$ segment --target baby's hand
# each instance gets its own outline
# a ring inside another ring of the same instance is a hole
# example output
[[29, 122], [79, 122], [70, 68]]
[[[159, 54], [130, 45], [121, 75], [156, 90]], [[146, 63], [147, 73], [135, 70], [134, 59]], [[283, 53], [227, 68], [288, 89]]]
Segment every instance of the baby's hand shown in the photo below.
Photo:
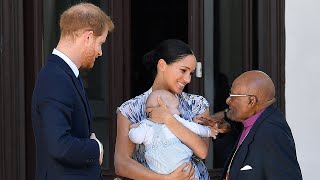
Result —
[[135, 128], [137, 128], [140, 124], [140, 122], [136, 123], [130, 125], [130, 129]]
[[216, 127], [212, 127], [208, 126], [209, 127], [211, 131], [210, 135], [213, 139], [217, 139], [216, 138], [219, 133], [217, 129], [216, 131]]

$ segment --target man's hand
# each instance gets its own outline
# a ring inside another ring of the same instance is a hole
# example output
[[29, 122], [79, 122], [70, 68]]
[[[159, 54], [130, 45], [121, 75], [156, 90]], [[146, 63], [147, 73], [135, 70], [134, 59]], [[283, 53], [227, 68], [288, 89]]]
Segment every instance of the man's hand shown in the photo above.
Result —
[[191, 162], [187, 162], [189, 163], [185, 163], [180, 166], [174, 171], [167, 176], [166, 177], [165, 179], [168, 180], [193, 180], [195, 175], [193, 167]]
[[90, 139], [92, 139], [96, 140], [99, 145], [100, 154], [99, 159], [99, 164], [101, 165], [103, 163], [103, 159], [104, 151], [102, 143], [97, 139], [95, 133], [91, 133]]
[[207, 117], [196, 117], [197, 122], [201, 124], [206, 125], [211, 127], [220, 133], [225, 133], [230, 131], [231, 129], [231, 128], [230, 124], [223, 119], [217, 118], [213, 116], [209, 116]]

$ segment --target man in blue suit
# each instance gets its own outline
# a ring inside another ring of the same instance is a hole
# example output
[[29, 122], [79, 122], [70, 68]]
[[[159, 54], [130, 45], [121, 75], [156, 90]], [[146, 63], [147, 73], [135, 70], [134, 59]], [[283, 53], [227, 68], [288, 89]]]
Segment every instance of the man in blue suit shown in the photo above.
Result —
[[95, 59], [102, 55], [101, 45], [105, 42], [108, 32], [112, 31], [114, 27], [112, 20], [98, 7], [89, 3], [80, 3], [69, 8], [61, 15], [60, 24], [61, 36], [58, 44], [49, 57], [46, 64], [41, 70], [37, 78], [32, 98], [32, 117], [33, 127], [36, 145], [36, 180], [95, 180], [102, 179], [101, 165], [103, 156], [103, 146], [92, 131], [92, 112], [79, 75], [79, 68], [86, 69], [93, 67]]
[[[262, 71], [248, 71], [236, 78], [232, 85], [229, 96], [225, 102], [229, 105], [229, 109], [225, 113], [224, 119], [229, 119], [235, 122], [239, 122], [243, 124], [243, 129], [237, 142], [234, 147], [233, 151], [228, 160], [222, 178], [228, 180], [302, 180], [302, 174], [297, 159], [296, 154], [295, 143], [290, 128], [287, 123], [283, 114], [276, 108], [272, 105], [275, 101], [275, 87], [270, 77]], [[202, 118], [203, 123], [213, 126], [216, 119], [212, 118]]]

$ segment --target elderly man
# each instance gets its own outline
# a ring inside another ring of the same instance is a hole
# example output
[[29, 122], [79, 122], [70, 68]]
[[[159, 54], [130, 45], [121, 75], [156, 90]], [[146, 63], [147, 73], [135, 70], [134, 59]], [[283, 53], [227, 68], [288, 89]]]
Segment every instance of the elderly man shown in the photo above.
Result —
[[[290, 128], [287, 123], [283, 114], [276, 108], [271, 105], [275, 102], [275, 88], [273, 83], [269, 76], [263, 72], [259, 71], [249, 71], [240, 75], [233, 83], [230, 91], [230, 95], [225, 102], [229, 105], [229, 109], [225, 113], [225, 119], [229, 119], [235, 122], [241, 122], [244, 128], [226, 164], [222, 178], [228, 180], [284, 180], [282, 179], [298, 180], [302, 179], [301, 171], [297, 160], [294, 140]], [[201, 119], [204, 124], [211, 125], [216, 125], [216, 120], [211, 117], [205, 119]]]

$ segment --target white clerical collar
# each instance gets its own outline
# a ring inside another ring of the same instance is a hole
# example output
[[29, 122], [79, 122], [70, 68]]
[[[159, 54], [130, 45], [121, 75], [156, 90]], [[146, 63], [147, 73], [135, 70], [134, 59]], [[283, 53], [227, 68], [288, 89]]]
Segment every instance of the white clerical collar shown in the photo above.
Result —
[[79, 75], [79, 71], [75, 64], [71, 61], [72, 60], [60, 51], [54, 48], [53, 52], [51, 53], [56, 55], [58, 56], [64, 60], [69, 66], [72, 70], [76, 77], [80, 76]]

